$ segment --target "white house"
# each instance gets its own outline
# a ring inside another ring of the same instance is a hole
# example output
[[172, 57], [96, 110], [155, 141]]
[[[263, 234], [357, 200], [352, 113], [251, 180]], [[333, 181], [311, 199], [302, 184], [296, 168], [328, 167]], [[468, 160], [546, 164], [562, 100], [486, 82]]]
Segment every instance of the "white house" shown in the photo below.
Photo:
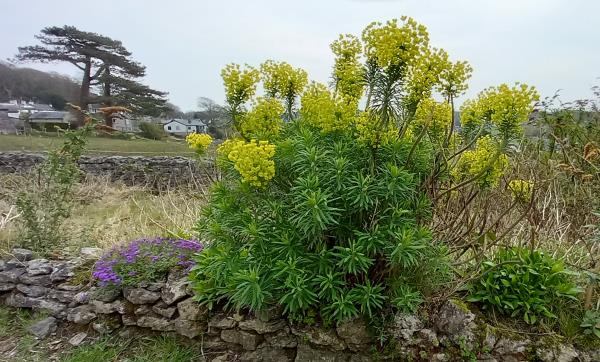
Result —
[[201, 120], [193, 119], [195, 120], [172, 119], [163, 124], [164, 131], [170, 134], [182, 136], [192, 133], [207, 133], [207, 125]]

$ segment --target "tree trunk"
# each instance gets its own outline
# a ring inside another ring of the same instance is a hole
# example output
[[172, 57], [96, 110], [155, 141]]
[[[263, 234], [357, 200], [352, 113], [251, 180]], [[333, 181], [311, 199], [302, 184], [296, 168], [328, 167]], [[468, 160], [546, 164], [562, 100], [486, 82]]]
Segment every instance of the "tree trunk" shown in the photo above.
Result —
[[[110, 71], [110, 66], [106, 65], [104, 72], [103, 79], [103, 99], [104, 97], [103, 107], [108, 107], [112, 106], [111, 90]], [[113, 120], [114, 122], [113, 114], [109, 113], [104, 113], [105, 124], [109, 127], [113, 127]]]
[[[84, 72], [81, 85], [80, 93], [79, 106], [82, 111], [88, 111], [89, 99], [90, 86], [91, 78], [91, 58], [88, 56], [85, 61]], [[82, 126], [84, 122], [84, 116], [81, 112], [78, 116], [78, 126]]]

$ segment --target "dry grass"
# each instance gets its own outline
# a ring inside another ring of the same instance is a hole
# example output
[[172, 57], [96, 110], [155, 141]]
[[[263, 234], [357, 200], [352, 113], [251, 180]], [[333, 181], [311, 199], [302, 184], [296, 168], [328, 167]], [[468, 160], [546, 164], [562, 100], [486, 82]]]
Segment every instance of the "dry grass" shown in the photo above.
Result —
[[[118, 243], [142, 237], [156, 236], [191, 230], [199, 215], [200, 209], [205, 199], [205, 195], [202, 189], [177, 189], [155, 193], [140, 187], [131, 187], [113, 183], [101, 178], [91, 178], [77, 185], [75, 192], [77, 202], [71, 217], [64, 223], [64, 233], [69, 236], [67, 251], [77, 252], [80, 247], [86, 246], [106, 248]], [[0, 175], [0, 250], [8, 250], [18, 244], [19, 236], [19, 216], [14, 205], [14, 196], [20, 190], [27, 189], [28, 177], [24, 175]]]

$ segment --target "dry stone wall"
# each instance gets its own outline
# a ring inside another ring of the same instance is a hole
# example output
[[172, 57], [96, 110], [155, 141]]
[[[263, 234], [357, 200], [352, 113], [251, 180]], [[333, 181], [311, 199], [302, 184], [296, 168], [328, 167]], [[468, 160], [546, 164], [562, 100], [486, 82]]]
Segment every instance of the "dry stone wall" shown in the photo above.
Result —
[[[242, 314], [220, 311], [210, 311], [194, 301], [187, 278], [178, 271], [172, 271], [164, 280], [131, 287], [109, 289], [79, 284], [81, 268], [91, 262], [86, 256], [95, 254], [93, 249], [82, 250], [82, 256], [71, 261], [36, 259], [31, 251], [14, 248], [9, 259], [0, 260], [0, 303], [13, 307], [46, 311], [50, 316], [30, 327], [30, 332], [42, 339], [55, 332], [60, 323], [71, 323], [76, 330], [86, 327], [100, 334], [121, 333], [126, 329], [134, 329], [176, 333], [198, 342], [207, 353], [207, 361], [287, 361], [306, 362], [319, 361], [344, 362], [385, 360], [390, 361], [453, 361], [474, 360], [491, 362], [498, 361], [600, 361], [600, 351], [581, 351], [571, 345], [532, 339], [529, 335], [507, 337], [483, 323], [463, 304], [457, 301], [449, 301], [427, 322], [415, 315], [405, 314], [397, 315], [385, 332], [391, 344], [383, 351], [362, 320], [356, 319], [332, 328], [289, 324], [277, 307], [253, 314]], [[80, 332], [72, 339], [82, 339]]]
[[[158, 188], [174, 187], [178, 186], [204, 182], [206, 175], [204, 171], [199, 169], [195, 160], [191, 158], [166, 156], [147, 157], [143, 156], [82, 156], [79, 162], [79, 166], [86, 174], [96, 176], [107, 176], [113, 181], [119, 181], [128, 185], [147, 186]], [[0, 153], [0, 174], [27, 172], [40, 165], [45, 159], [45, 154], [12, 152]]]

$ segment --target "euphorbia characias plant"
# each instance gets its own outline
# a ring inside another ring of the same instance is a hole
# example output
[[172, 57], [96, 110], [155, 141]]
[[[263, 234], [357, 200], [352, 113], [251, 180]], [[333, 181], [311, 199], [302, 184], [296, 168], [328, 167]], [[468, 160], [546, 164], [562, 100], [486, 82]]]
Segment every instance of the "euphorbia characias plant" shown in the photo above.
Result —
[[[307, 73], [284, 62], [265, 61], [258, 69], [229, 64], [222, 72], [228, 105], [238, 134], [217, 148], [217, 161], [223, 178], [213, 187], [210, 200], [197, 224], [197, 230], [210, 245], [198, 256], [191, 276], [198, 300], [211, 307], [219, 304], [257, 310], [279, 303], [291, 319], [315, 313], [326, 323], [338, 323], [359, 315], [371, 317], [387, 309], [412, 310], [451, 276], [445, 245], [435, 240], [429, 227], [433, 210], [427, 184], [435, 183], [437, 188], [449, 190], [467, 181], [484, 188], [496, 186], [507, 162], [501, 138], [516, 135], [524, 114], [531, 108], [535, 93], [530, 87], [507, 88], [503, 86], [486, 91], [478, 100], [464, 103], [469, 114], [463, 125], [465, 131], [455, 135], [452, 102], [466, 90], [471, 69], [467, 62], [450, 62], [445, 50], [430, 48], [428, 30], [409, 17], [383, 23], [372, 23], [362, 32], [362, 41], [356, 36], [342, 35], [330, 45], [335, 57], [332, 90], [322, 84], [308, 81]], [[485, 122], [496, 128], [493, 132], [471, 130]], [[254, 99], [259, 77], [266, 94]], [[516, 107], [519, 112], [503, 113], [499, 104]], [[252, 101], [254, 105], [248, 112], [244, 107]]]

